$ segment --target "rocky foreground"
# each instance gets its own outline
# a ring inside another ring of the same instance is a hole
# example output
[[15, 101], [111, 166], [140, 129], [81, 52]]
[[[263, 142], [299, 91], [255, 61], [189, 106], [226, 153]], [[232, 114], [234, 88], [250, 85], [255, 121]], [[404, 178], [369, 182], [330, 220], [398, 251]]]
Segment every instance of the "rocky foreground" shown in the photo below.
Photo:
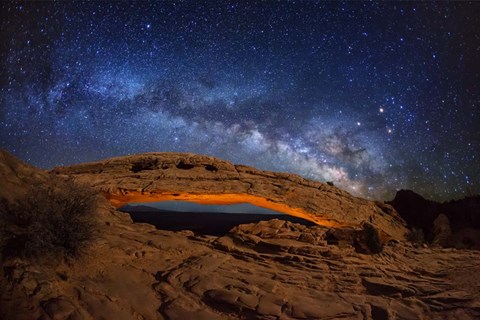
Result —
[[2, 319], [256, 319], [478, 319], [480, 315], [480, 252], [450, 249], [417, 248], [408, 243], [389, 243], [381, 254], [358, 254], [349, 242], [330, 240], [328, 228], [318, 227], [309, 228], [278, 220], [239, 226], [221, 238], [196, 236], [187, 231], [178, 233], [156, 230], [147, 224], [132, 224], [127, 215], [105, 207], [103, 211], [105, 223], [99, 232], [99, 237], [85, 255], [80, 260], [46, 268], [15, 260], [3, 264], [1, 303]]
[[[480, 252], [472, 250], [444, 249], [415, 246], [406, 241], [392, 240], [385, 242], [380, 253], [372, 254], [363, 230], [353, 227], [304, 226], [278, 220], [238, 226], [222, 237], [196, 235], [189, 231], [175, 232], [156, 230], [152, 225], [132, 223], [128, 214], [117, 211], [106, 198], [100, 198], [95, 217], [97, 225], [94, 239], [78, 258], [40, 264], [17, 258], [2, 258], [0, 273], [0, 319], [469, 319], [480, 319]], [[12, 201], [24, 192], [26, 182], [42, 183], [48, 180], [48, 174], [24, 164], [5, 153], [0, 153], [0, 173], [7, 188], [0, 189], [0, 198]]]

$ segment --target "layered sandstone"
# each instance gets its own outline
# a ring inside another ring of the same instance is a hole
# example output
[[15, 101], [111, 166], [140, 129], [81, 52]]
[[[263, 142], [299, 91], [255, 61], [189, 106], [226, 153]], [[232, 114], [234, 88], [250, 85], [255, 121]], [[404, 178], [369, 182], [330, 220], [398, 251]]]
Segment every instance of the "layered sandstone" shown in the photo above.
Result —
[[0, 149], [0, 199], [4, 199], [8, 201], [13, 201], [25, 195], [30, 186], [45, 183], [48, 179], [48, 173], [44, 171], [29, 165], [16, 158], [7, 152]]
[[[196, 235], [190, 231], [173, 232], [158, 230], [147, 224], [132, 223], [129, 215], [118, 211], [106, 200], [100, 197], [98, 206], [93, 215], [96, 221], [95, 237], [81, 255], [73, 259], [40, 263], [0, 255], [0, 319], [146, 319], [350, 319], [480, 319], [480, 251], [417, 247], [407, 242], [390, 241], [378, 254], [366, 254], [356, 249], [358, 232], [355, 228], [307, 227], [279, 220], [273, 220], [236, 227], [222, 237]], [[49, 175], [43, 171], [27, 165], [6, 153], [0, 152], [0, 178], [3, 184], [0, 193], [0, 201], [21, 201], [23, 195], [29, 188], [49, 183]], [[94, 172], [75, 174], [79, 180], [89, 181], [105, 192], [102, 176]], [[352, 204], [362, 201], [332, 188], [331, 193]], [[111, 174], [109, 187], [115, 187]], [[120, 170], [122, 166], [113, 166], [110, 170]], [[370, 208], [376, 205], [365, 201]], [[93, 165], [88, 163], [83, 170]], [[127, 164], [124, 171], [132, 167]], [[118, 172], [117, 181], [122, 179]]]
[[480, 252], [466, 250], [417, 248], [407, 243], [388, 243], [381, 254], [374, 255], [358, 253], [348, 242], [334, 243], [329, 241], [329, 229], [321, 226], [310, 228], [278, 220], [274, 220], [239, 226], [223, 237], [197, 236], [190, 232], [173, 232], [157, 230], [147, 224], [132, 224], [127, 216], [105, 206], [99, 210], [107, 223], [99, 227], [98, 237], [81, 257], [74, 261], [46, 267], [19, 260], [6, 261], [2, 266], [4, 273], [0, 280], [0, 316], [4, 319], [137, 319], [181, 320], [186, 319], [260, 319], [389, 319], [393, 320], [446, 319], [474, 320], [480, 318]]
[[224, 204], [246, 202], [276, 210], [315, 222], [320, 225], [336, 227], [359, 227], [365, 222], [369, 222], [385, 233], [388, 238], [403, 239], [406, 231], [405, 224], [391, 206], [354, 197], [348, 193], [328, 184], [305, 179], [293, 174], [262, 171], [248, 166], [236, 165], [216, 158], [188, 153], [148, 153], [136, 155], [120, 157], [89, 163], [85, 163], [68, 167], [57, 167], [51, 172], [72, 176], [81, 181], [89, 184], [105, 194], [116, 207], [132, 202], [148, 202], [166, 200], [175, 200], [194, 201], [200, 203], [215, 203]]

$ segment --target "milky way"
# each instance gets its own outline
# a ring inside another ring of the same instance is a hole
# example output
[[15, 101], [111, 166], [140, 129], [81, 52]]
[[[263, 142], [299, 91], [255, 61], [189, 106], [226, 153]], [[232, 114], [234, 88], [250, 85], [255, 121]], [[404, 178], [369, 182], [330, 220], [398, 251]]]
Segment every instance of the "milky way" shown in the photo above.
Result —
[[408, 188], [438, 200], [461, 197], [479, 188], [480, 180], [480, 14], [480, 2], [405, 3], [319, 2], [197, 2], [85, 2], [43, 3], [19, 1], [1, 3], [0, 147], [8, 150], [31, 164], [46, 168], [127, 154], [157, 151], [179, 151], [205, 154], [267, 170], [290, 172], [321, 181], [330, 181], [355, 195], [379, 199], [390, 199], [397, 189]]

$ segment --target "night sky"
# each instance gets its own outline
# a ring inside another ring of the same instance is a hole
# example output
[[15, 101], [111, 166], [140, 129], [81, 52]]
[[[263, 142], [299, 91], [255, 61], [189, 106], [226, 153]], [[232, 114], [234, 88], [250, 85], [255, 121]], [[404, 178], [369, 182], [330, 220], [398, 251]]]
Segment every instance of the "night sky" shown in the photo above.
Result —
[[391, 199], [397, 189], [409, 188], [429, 198], [440, 200], [463, 197], [469, 189], [478, 190], [480, 180], [480, 2], [345, 2], [284, 1], [278, 2], [211, 1], [161, 2], [75, 2], [49, 3], [18, 1], [1, 3], [0, 80], [0, 145], [28, 163], [45, 168], [134, 153], [173, 151], [201, 153], [268, 170], [290, 172], [321, 181], [331, 181], [355, 195], [377, 199]]

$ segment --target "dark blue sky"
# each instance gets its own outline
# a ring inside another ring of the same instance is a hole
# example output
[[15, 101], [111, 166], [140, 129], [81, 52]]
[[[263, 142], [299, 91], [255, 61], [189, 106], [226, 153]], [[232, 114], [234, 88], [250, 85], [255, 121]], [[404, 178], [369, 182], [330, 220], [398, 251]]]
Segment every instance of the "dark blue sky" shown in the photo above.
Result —
[[251, 214], [278, 214], [280, 215], [285, 213], [265, 208], [260, 207], [247, 203], [242, 203], [226, 205], [213, 205], [201, 204], [193, 202], [181, 201], [162, 201], [160, 202], [134, 203], [129, 204], [129, 206], [135, 206], [139, 205], [168, 211], [191, 212], [225, 213], [242, 214], [246, 213]]
[[397, 189], [409, 188], [436, 200], [463, 197], [468, 187], [478, 190], [480, 182], [479, 154], [480, 144], [480, 2], [272, 2], [217, 1], [155, 2], [18, 2], [1, 2], [0, 146], [32, 164], [45, 168], [120, 155], [152, 151], [185, 151], [206, 154], [268, 170], [293, 172], [319, 181], [330, 181], [356, 195], [384, 199], [391, 198]]

